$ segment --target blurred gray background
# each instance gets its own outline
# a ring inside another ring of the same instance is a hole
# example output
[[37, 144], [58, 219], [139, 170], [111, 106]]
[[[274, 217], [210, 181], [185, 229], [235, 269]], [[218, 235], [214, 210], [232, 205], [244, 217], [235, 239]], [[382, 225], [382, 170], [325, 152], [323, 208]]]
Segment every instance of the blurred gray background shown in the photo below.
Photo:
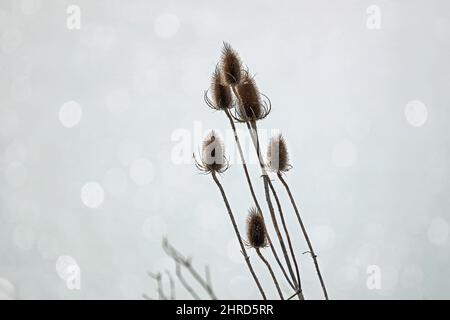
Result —
[[[238, 51], [262, 90], [274, 104], [271, 115], [259, 124], [261, 131], [280, 130], [288, 141], [294, 168], [286, 177], [294, 191], [317, 252], [331, 299], [450, 299], [449, 210], [449, 168], [450, 3], [444, 0], [352, 1], [131, 1], [86, 1], [0, 0], [0, 298], [33, 299], [58, 299], [141, 298], [143, 293], [157, 299], [155, 282], [145, 274], [174, 268], [173, 262], [165, 256], [160, 243], [165, 234], [182, 253], [192, 256], [196, 267], [210, 266], [215, 289], [219, 298], [260, 298], [241, 257], [223, 202], [210, 177], [197, 173], [190, 158], [202, 134], [213, 127], [226, 136], [228, 126], [223, 114], [211, 112], [203, 103], [203, 93], [221, 53], [222, 40], [230, 42]], [[246, 213], [252, 202], [240, 166], [234, 163], [221, 179], [240, 225], [243, 229]], [[281, 185], [276, 181], [299, 253], [306, 299], [323, 298], [310, 257], [300, 253], [306, 250]], [[265, 268], [251, 255], [270, 297], [278, 297]], [[65, 282], [70, 265], [81, 272], [80, 288], [71, 288]], [[380, 272], [381, 287], [374, 289], [366, 285], [373, 267]], [[264, 199], [257, 166], [253, 164], [251, 170], [261, 203]], [[186, 143], [184, 162], [179, 159], [180, 138]], [[190, 297], [177, 282], [177, 299]], [[71, 20], [80, 11], [80, 28]]]

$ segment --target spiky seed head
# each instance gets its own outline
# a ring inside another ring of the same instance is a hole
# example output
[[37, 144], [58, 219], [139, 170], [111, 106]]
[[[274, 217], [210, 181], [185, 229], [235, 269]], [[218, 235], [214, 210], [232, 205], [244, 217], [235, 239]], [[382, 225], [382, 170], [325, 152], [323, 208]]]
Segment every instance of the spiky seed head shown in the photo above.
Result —
[[225, 150], [224, 145], [219, 135], [215, 131], [211, 131], [204, 139], [202, 143], [201, 152], [201, 157], [200, 162], [196, 160], [196, 164], [198, 168], [202, 171], [206, 173], [214, 172], [221, 173], [228, 169], [228, 162], [225, 155]]
[[265, 100], [261, 100], [261, 93], [260, 93], [253, 77], [249, 73], [248, 71], [244, 71], [242, 80], [240, 84], [236, 86], [238, 105], [235, 114], [235, 119], [240, 122], [256, 121], [264, 119], [270, 112], [270, 100], [264, 96]]
[[212, 103], [208, 103], [212, 108], [218, 110], [222, 110], [230, 108], [233, 106], [233, 102], [231, 90], [229, 86], [225, 84], [223, 80], [223, 76], [217, 68], [212, 76], [211, 85]]
[[262, 214], [255, 208], [251, 208], [248, 215], [247, 222], [247, 240], [250, 246], [256, 249], [262, 248], [267, 246], [267, 232]]
[[224, 45], [222, 51], [221, 64], [221, 69], [223, 74], [224, 80], [227, 85], [234, 86], [240, 83], [242, 75], [241, 66], [241, 61], [236, 51], [232, 48], [230, 44], [224, 42]]
[[267, 165], [269, 169], [274, 172], [285, 172], [291, 169], [292, 165], [291, 167], [289, 160], [289, 155], [285, 139], [281, 134], [271, 137], [268, 147], [267, 152]]

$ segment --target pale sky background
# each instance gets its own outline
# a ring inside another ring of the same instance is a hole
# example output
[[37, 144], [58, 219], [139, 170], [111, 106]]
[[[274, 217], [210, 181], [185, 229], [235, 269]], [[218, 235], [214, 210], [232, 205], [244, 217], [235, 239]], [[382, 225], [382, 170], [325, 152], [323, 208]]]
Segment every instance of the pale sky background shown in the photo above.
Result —
[[[220, 195], [209, 176], [199, 175], [189, 159], [204, 131], [214, 128], [226, 136], [228, 127], [223, 114], [211, 112], [203, 103], [203, 95], [220, 54], [222, 41], [229, 41], [239, 52], [261, 90], [272, 99], [272, 114], [259, 124], [262, 133], [280, 129], [288, 140], [294, 169], [287, 174], [317, 252], [331, 299], [450, 299], [450, 245], [449, 234], [450, 210], [450, 127], [450, 4], [447, 0], [345, 1], [322, 0], [314, 1], [85, 1], [0, 0], [0, 298], [35, 299], [139, 299], [144, 292], [156, 299], [155, 282], [146, 275], [146, 271], [174, 270], [172, 261], [165, 256], [159, 243], [165, 234], [185, 255], [191, 255], [200, 271], [208, 263], [217, 295], [221, 298], [260, 298], [242, 259]], [[300, 252], [307, 251], [280, 183], [274, 182], [282, 198], [300, 260], [305, 298], [323, 298], [311, 259]], [[221, 179], [241, 228], [252, 202], [240, 166], [234, 163]], [[270, 297], [278, 297], [266, 270], [252, 253], [252, 260]], [[81, 29], [67, 28], [68, 6], [75, 5], [81, 10]], [[366, 286], [369, 265], [381, 272], [381, 288], [372, 290]], [[78, 267], [81, 272], [80, 289], [71, 290], [63, 278]], [[187, 140], [187, 161], [180, 164], [176, 155], [180, 134]], [[260, 201], [264, 203], [258, 168], [253, 164], [251, 168]], [[190, 297], [177, 282], [177, 299]], [[379, 9], [380, 26], [369, 19]]]

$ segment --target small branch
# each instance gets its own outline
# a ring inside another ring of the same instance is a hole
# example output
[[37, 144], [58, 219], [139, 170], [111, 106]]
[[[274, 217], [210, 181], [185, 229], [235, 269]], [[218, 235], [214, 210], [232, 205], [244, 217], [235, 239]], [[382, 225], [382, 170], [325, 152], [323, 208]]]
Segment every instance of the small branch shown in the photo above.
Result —
[[166, 272], [166, 273], [169, 279], [170, 287], [170, 298], [171, 300], [175, 300], [175, 284], [173, 278], [171, 274], [167, 269]]
[[181, 272], [181, 267], [179, 262], [175, 262], [176, 266], [176, 274], [178, 278], [183, 286], [195, 300], [200, 300], [200, 298], [199, 296], [194, 290], [187, 282], [184, 278]]
[[157, 282], [157, 290], [159, 297], [160, 300], [167, 300], [167, 297], [164, 292], [162, 282], [162, 277], [161, 273], [158, 273], [154, 274], [150, 272], [147, 272], [148, 276], [156, 280]]
[[147, 300], [155, 300], [149, 296], [148, 295], [144, 293], [143, 295], [142, 293], [142, 297]]
[[190, 258], [185, 257], [180, 253], [172, 246], [169, 243], [167, 239], [163, 239], [163, 248], [167, 255], [173, 259], [177, 263], [186, 268], [193, 277], [204, 289], [213, 300], [218, 300], [210, 284], [207, 280], [203, 279], [197, 271], [192, 267]]

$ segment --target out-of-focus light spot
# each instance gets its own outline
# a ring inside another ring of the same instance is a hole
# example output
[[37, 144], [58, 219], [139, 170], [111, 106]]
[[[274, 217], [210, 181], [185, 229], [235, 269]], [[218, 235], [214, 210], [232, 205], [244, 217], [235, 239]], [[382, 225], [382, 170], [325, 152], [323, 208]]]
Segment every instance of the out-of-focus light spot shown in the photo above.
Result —
[[81, 199], [82, 201], [87, 207], [92, 208], [97, 208], [103, 203], [104, 199], [104, 191], [102, 187], [99, 183], [95, 182], [87, 182], [81, 189]]
[[82, 109], [81, 107], [77, 102], [73, 101], [68, 101], [63, 104], [60, 108], [59, 113], [59, 119], [63, 126], [69, 128], [76, 126], [80, 121], [82, 116]]
[[411, 125], [417, 127], [423, 126], [425, 123], [427, 119], [428, 113], [427, 108], [423, 102], [417, 100], [413, 100], [413, 101], [408, 102], [406, 106], [404, 111], [407, 122]]
[[160, 14], [156, 19], [154, 25], [154, 30], [157, 36], [161, 38], [169, 38], [173, 36], [178, 32], [180, 25], [180, 23], [178, 17], [172, 14], [166, 13], [162, 14]]
[[80, 270], [79, 266], [77, 262], [72, 256], [67, 255], [63, 255], [58, 257], [55, 264], [55, 268], [57, 273], [60, 278], [64, 280], [68, 280], [70, 277], [74, 276], [74, 271], [79, 270]]

